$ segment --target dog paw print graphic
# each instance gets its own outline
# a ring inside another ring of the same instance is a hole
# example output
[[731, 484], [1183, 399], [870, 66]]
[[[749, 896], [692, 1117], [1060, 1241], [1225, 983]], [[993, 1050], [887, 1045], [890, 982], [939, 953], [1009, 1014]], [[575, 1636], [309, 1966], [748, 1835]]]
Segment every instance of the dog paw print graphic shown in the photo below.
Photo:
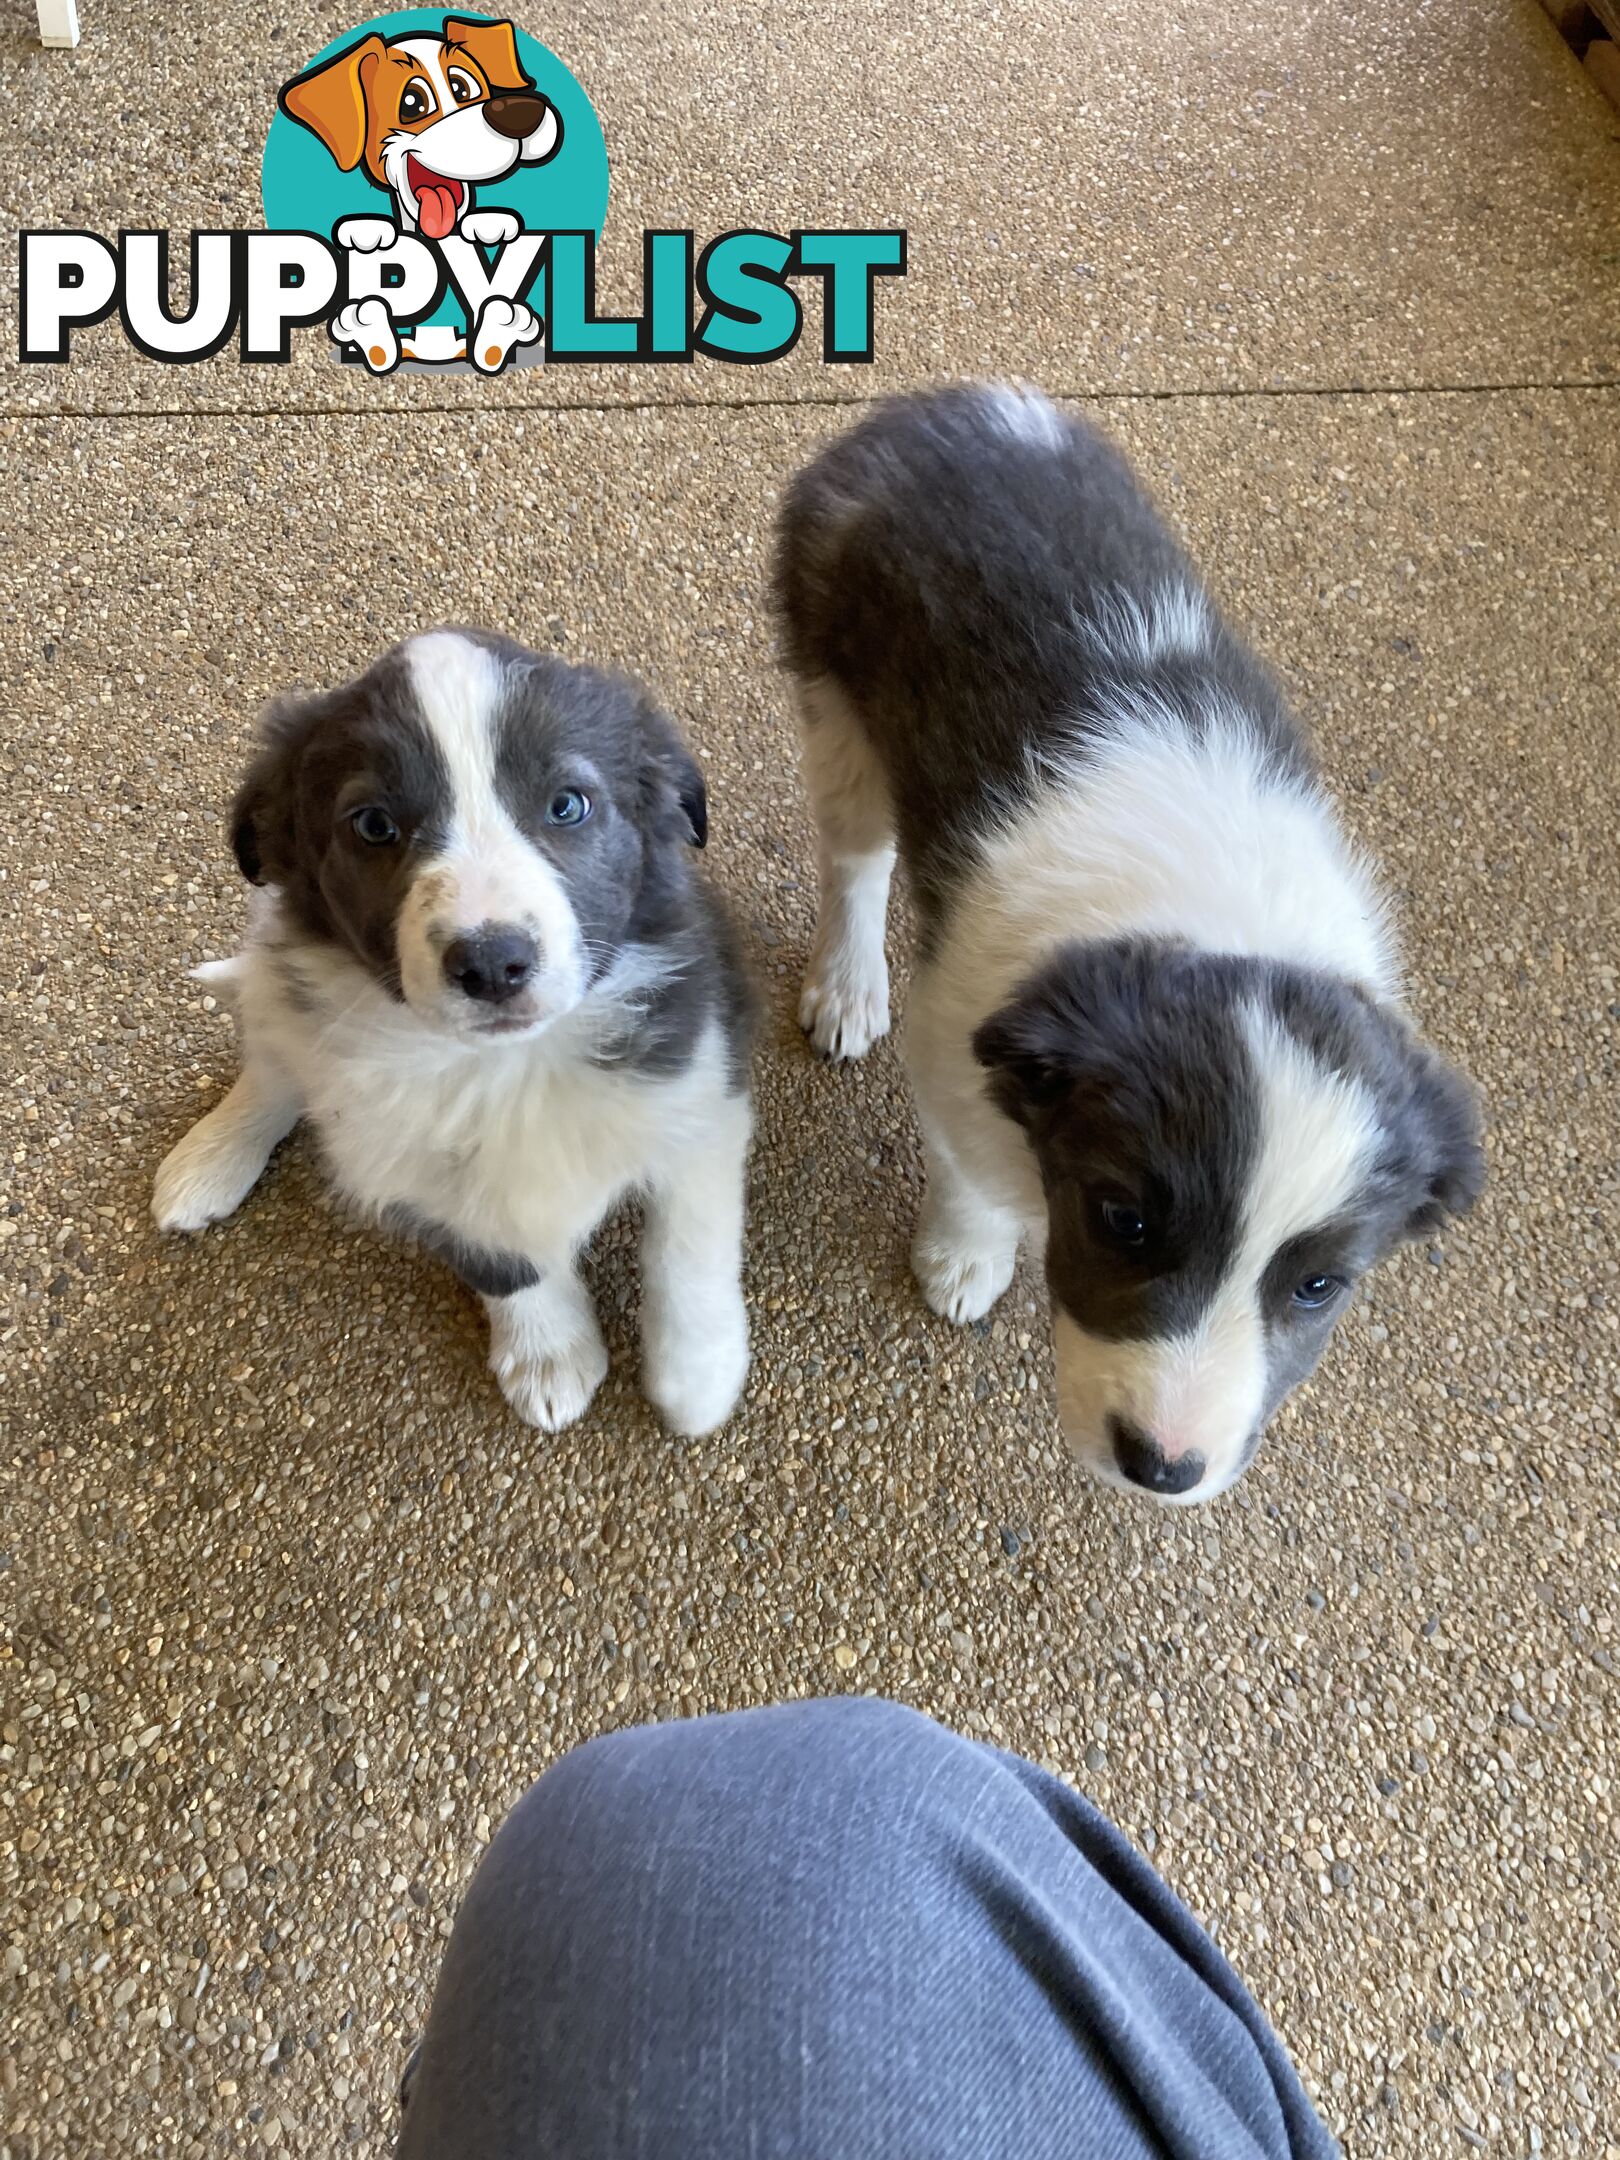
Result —
[[584, 91], [553, 53], [506, 20], [416, 10], [379, 19], [327, 49], [281, 89], [265, 157], [265, 206], [271, 225], [330, 232], [346, 263], [345, 295], [328, 322], [340, 355], [384, 376], [406, 361], [440, 367], [465, 363], [493, 375], [519, 357], [539, 357], [544, 325], [529, 296], [542, 271], [545, 233], [563, 230], [599, 233], [607, 200], [607, 165], [600, 127]]

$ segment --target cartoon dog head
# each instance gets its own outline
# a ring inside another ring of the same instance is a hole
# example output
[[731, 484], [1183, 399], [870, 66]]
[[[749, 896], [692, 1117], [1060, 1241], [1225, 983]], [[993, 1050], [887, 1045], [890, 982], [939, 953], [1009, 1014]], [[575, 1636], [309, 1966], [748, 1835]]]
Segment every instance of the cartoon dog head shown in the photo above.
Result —
[[283, 86], [279, 101], [284, 112], [316, 135], [344, 172], [361, 167], [372, 182], [394, 196], [401, 230], [418, 230], [432, 241], [447, 238], [471, 205], [473, 184], [504, 178], [520, 164], [542, 164], [559, 149], [563, 133], [556, 109], [525, 75], [519, 61], [513, 25], [447, 16], [438, 37], [423, 33], [387, 40], [374, 33]]

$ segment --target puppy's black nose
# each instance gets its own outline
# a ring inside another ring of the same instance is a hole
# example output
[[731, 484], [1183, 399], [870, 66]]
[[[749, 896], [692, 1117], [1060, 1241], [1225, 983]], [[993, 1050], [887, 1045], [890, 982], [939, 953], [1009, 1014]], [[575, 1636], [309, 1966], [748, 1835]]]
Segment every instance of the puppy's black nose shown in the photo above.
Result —
[[484, 114], [489, 124], [498, 134], [511, 140], [522, 141], [537, 131], [544, 120], [547, 107], [544, 97], [524, 92], [494, 94], [485, 101]]
[[495, 926], [456, 940], [445, 950], [443, 965], [446, 978], [472, 999], [497, 1005], [519, 994], [533, 975], [538, 957], [535, 941], [519, 929]]
[[1139, 1428], [1116, 1416], [1109, 1417], [1109, 1429], [1117, 1463], [1128, 1479], [1150, 1492], [1162, 1495], [1180, 1494], [1196, 1487], [1205, 1474], [1204, 1457], [1189, 1453], [1173, 1459], [1166, 1456], [1157, 1443]]

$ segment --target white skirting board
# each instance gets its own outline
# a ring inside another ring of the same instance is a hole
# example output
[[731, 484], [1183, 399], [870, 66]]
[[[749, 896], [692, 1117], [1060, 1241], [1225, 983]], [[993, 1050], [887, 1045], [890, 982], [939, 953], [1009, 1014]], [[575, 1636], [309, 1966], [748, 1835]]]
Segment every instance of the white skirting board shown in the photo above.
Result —
[[41, 44], [51, 48], [73, 48], [79, 43], [80, 37], [76, 0], [37, 0], [38, 25]]

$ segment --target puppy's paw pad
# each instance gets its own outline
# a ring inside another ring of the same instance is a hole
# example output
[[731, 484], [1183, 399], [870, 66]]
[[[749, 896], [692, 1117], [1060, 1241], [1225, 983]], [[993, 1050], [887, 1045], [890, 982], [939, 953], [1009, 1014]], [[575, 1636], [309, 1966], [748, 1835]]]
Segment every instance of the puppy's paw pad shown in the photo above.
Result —
[[913, 1249], [913, 1270], [927, 1304], [935, 1313], [955, 1324], [966, 1324], [986, 1315], [1004, 1292], [1012, 1279], [1016, 1255], [998, 1252], [977, 1253], [920, 1242]]
[[643, 1390], [667, 1426], [681, 1437], [694, 1438], [710, 1433], [726, 1422], [737, 1404], [747, 1377], [750, 1360], [745, 1317], [739, 1309], [734, 1321], [722, 1330], [707, 1331], [700, 1341], [684, 1334], [678, 1345], [649, 1339], [644, 1352]]
[[588, 1339], [560, 1347], [550, 1354], [495, 1352], [490, 1363], [506, 1400], [521, 1419], [544, 1432], [555, 1433], [574, 1423], [584, 1413], [608, 1369], [608, 1354], [600, 1339]]
[[803, 985], [798, 1020], [818, 1055], [833, 1062], [858, 1060], [891, 1026], [887, 977], [862, 982], [824, 977], [812, 972]]
[[461, 235], [480, 245], [501, 245], [517, 237], [522, 230], [521, 221], [513, 212], [496, 209], [472, 211], [463, 216], [458, 229]]

